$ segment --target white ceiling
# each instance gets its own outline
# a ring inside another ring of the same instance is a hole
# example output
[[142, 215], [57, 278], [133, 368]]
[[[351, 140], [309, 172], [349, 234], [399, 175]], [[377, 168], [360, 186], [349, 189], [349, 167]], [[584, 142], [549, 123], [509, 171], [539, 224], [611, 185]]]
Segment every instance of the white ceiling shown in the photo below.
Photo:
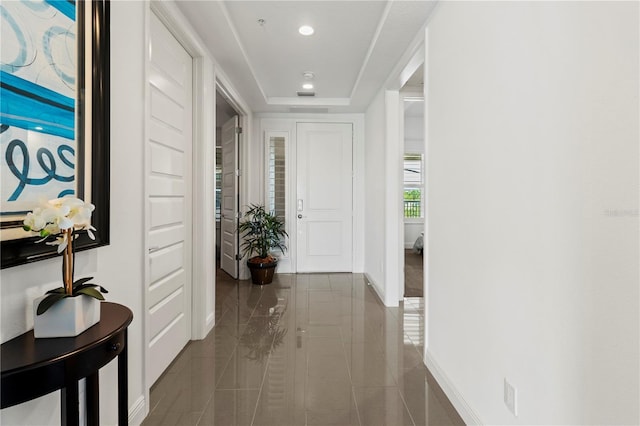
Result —
[[[234, 87], [254, 112], [291, 112], [300, 111], [363, 112], [373, 97], [384, 83], [406, 49], [422, 28], [436, 2], [423, 0], [384, 0], [256, 1], [231, 0], [225, 1], [177, 0], [178, 6], [195, 28]], [[298, 97], [296, 91], [302, 91], [303, 75], [307, 71], [313, 72], [315, 97]], [[314, 26], [315, 34], [305, 37], [298, 33], [298, 28], [304, 24]]]

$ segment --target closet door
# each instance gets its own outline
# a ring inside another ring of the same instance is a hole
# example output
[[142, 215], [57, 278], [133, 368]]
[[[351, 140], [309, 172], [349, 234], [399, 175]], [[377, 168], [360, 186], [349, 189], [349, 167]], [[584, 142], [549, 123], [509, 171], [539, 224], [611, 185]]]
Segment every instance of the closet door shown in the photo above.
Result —
[[147, 206], [147, 237], [149, 250], [148, 259], [146, 304], [148, 324], [146, 343], [148, 347], [147, 380], [150, 387], [190, 340], [191, 314], [191, 266], [192, 155], [192, 58], [155, 15], [151, 13], [151, 27], [149, 57], [149, 95], [148, 138], [146, 142]]

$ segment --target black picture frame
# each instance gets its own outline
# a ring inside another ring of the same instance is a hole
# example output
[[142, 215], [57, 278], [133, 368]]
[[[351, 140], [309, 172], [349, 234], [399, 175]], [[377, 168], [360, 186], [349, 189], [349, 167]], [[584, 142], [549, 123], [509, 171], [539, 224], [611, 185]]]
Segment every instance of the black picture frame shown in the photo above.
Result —
[[[80, 87], [87, 87], [90, 83], [91, 97], [91, 117], [89, 121], [80, 113], [80, 130], [84, 133], [84, 126], [91, 125], [91, 141], [81, 140], [80, 143], [90, 144], [90, 150], [80, 150], [80, 162], [84, 161], [83, 155], [87, 151], [91, 156], [91, 168], [90, 177], [91, 201], [95, 206], [92, 218], [92, 225], [96, 228], [94, 241], [85, 232], [81, 232], [74, 243], [74, 249], [78, 251], [92, 249], [109, 244], [110, 126], [110, 40], [110, 0], [101, 0], [85, 1], [77, 1], [78, 15], [83, 23], [78, 31], [79, 62], [91, 67], [91, 82], [83, 81], [85, 72], [79, 72]], [[50, 246], [43, 243], [37, 244], [39, 236], [1, 241], [1, 269], [8, 268], [58, 256], [55, 246]], [[91, 43], [91, 59], [84, 57], [85, 43]], [[84, 7], [91, 7], [91, 21], [86, 23]], [[91, 40], [87, 40], [84, 36], [87, 32], [84, 25], [91, 25]], [[3, 223], [3, 227], [22, 226], [18, 223]], [[80, 90], [81, 102], [84, 95]]]

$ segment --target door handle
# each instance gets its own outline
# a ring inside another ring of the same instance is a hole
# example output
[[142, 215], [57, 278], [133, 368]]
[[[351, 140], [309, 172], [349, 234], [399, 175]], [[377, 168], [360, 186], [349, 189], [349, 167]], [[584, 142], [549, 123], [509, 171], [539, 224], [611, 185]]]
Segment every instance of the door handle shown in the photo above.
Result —
[[304, 216], [301, 214], [299, 214], [297, 215], [298, 219], [302, 219]]

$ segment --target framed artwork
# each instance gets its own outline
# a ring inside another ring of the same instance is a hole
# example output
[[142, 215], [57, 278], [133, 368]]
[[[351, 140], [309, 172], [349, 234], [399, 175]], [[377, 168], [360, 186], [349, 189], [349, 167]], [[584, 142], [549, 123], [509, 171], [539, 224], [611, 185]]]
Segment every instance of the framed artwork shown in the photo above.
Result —
[[47, 0], [43, 1], [12, 1], [0, 3], [1, 35], [0, 65], [0, 226], [2, 269], [58, 255], [54, 247], [35, 243], [39, 238], [22, 230], [22, 220], [27, 213], [48, 200], [70, 195], [95, 204], [91, 223], [97, 230], [94, 241], [82, 232], [74, 245], [78, 251], [109, 244], [109, 0]]

